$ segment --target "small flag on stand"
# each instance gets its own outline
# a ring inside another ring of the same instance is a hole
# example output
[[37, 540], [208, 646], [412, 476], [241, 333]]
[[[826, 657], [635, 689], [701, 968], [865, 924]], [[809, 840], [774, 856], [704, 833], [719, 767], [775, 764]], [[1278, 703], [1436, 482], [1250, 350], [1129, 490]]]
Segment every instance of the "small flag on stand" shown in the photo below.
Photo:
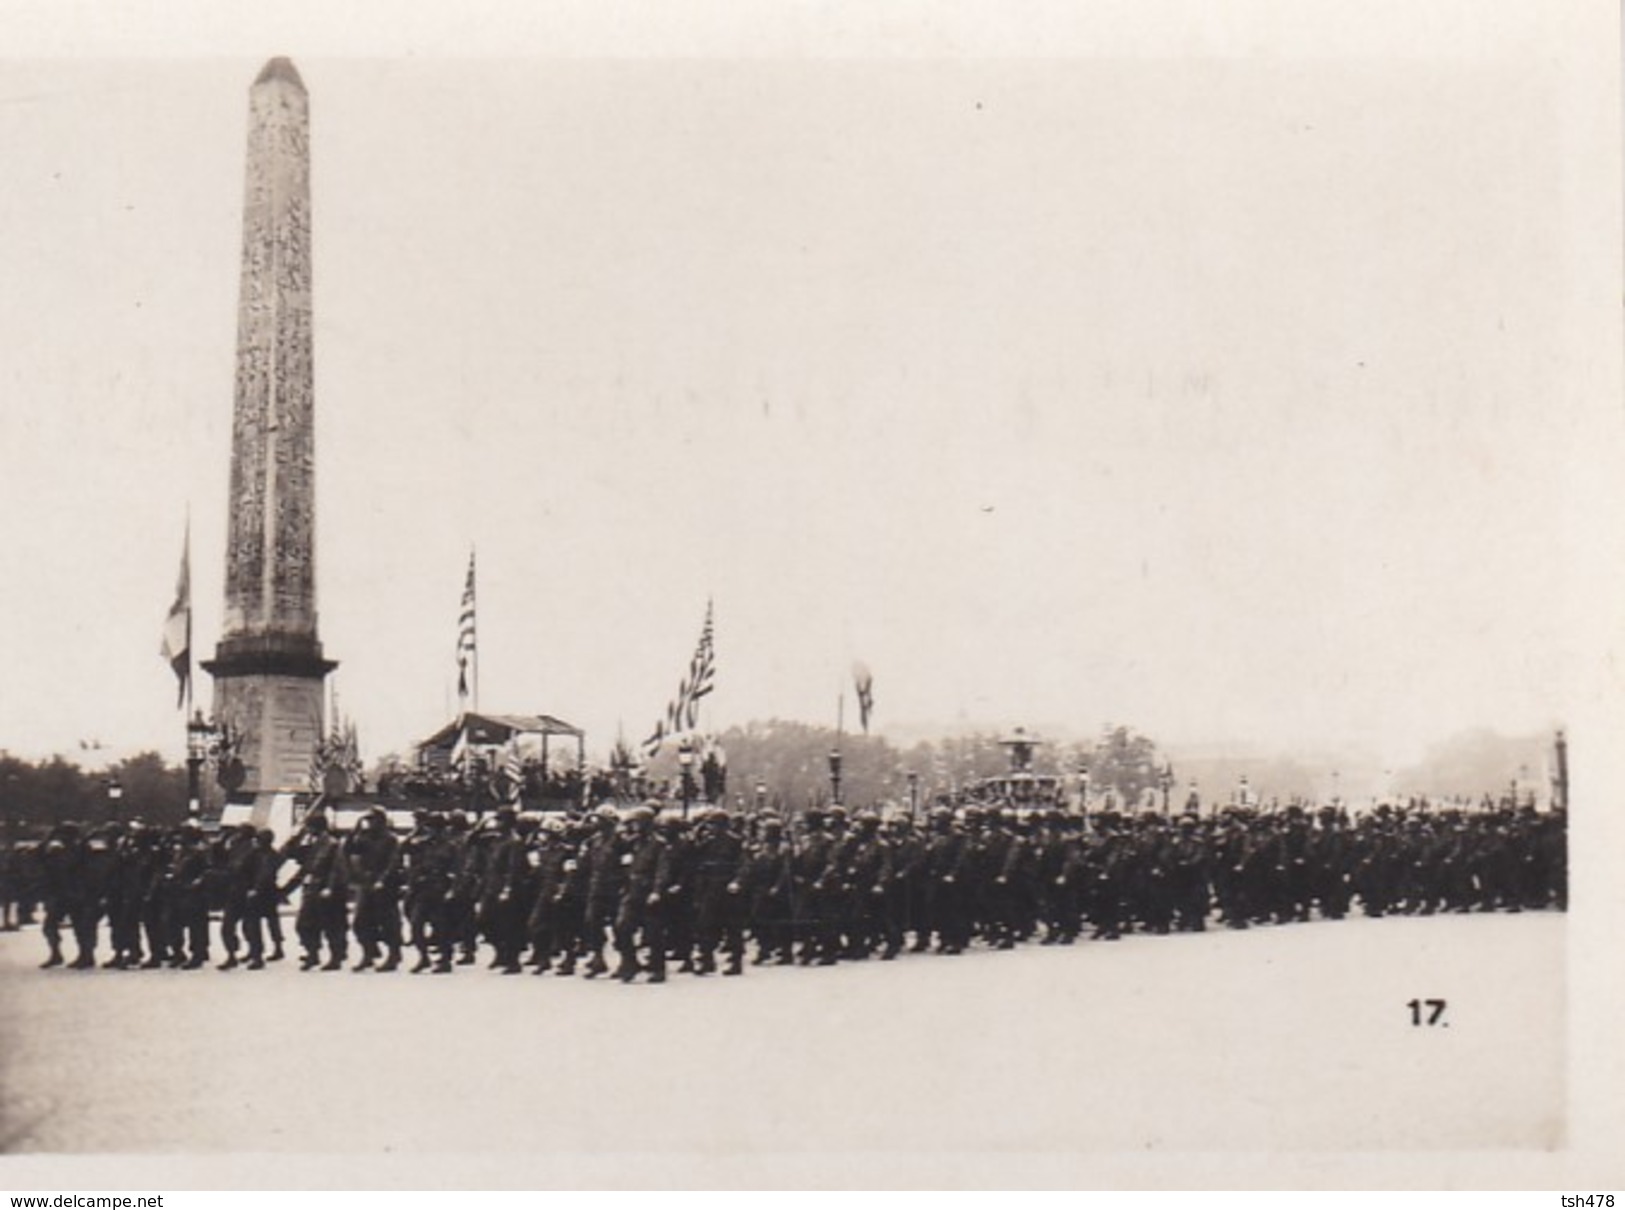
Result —
[[170, 665], [178, 681], [177, 709], [185, 705], [191, 687], [191, 620], [189, 562], [189, 530], [188, 526], [174, 599], [164, 623], [160, 654]]

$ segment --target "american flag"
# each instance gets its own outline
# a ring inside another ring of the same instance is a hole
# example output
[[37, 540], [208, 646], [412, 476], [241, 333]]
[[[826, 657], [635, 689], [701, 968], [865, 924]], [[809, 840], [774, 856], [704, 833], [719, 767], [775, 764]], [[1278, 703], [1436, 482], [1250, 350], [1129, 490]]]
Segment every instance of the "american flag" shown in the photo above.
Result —
[[702, 633], [687, 673], [680, 683], [676, 696], [669, 702], [664, 717], [657, 723], [653, 732], [642, 742], [646, 757], [653, 758], [659, 751], [667, 737], [693, 730], [698, 723], [699, 700], [713, 691], [715, 674], [713, 604], [708, 601]]
[[522, 796], [524, 773], [523, 761], [518, 742], [517, 735], [509, 739], [504, 755], [504, 772], [509, 802], [516, 804], [520, 803]]
[[[475, 553], [471, 550], [459, 616], [456, 655], [458, 667], [458, 693], [460, 699], [468, 699], [472, 682], [477, 682], [476, 639], [476, 624]], [[475, 677], [471, 678], [470, 673], [471, 665], [476, 665]]]
[[325, 776], [330, 754], [330, 746], [328, 738], [322, 735], [318, 725], [316, 742], [313, 749], [308, 774], [308, 788], [312, 794], [322, 794], [325, 788]]

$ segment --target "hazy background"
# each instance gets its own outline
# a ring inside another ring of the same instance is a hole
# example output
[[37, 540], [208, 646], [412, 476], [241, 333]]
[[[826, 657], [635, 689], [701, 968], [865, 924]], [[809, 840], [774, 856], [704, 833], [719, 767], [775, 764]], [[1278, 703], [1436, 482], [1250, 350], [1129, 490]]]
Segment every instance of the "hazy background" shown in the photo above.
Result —
[[114, 750], [183, 748], [171, 677], [156, 652], [190, 506], [196, 650], [213, 651], [221, 597], [247, 91], [265, 57], [291, 54], [312, 95], [320, 631], [368, 759], [426, 736], [455, 708], [455, 620], [470, 544], [478, 546], [482, 707], [554, 713], [588, 728], [590, 753], [646, 734], [674, 691], [714, 598], [718, 676], [702, 722], [710, 729], [772, 716], [830, 723], [854, 658], [874, 669], [877, 729], [899, 735], [1027, 722], [1092, 734], [1108, 719], [1195, 749], [1355, 751], [1394, 766], [1466, 728], [1545, 734], [1594, 692], [1595, 504], [1617, 446], [1614, 262], [1595, 275], [1597, 191], [1577, 184], [1598, 115], [1577, 88], [1565, 6], [1382, 8], [1351, 32], [1327, 5], [1288, 19], [1266, 5], [1228, 7], [1229, 20], [1104, 5], [1034, 8], [1027, 30], [982, 21], [980, 35], [899, 38], [876, 18], [861, 55], [798, 7], [742, 56], [722, 22], [626, 24], [519, 17], [511, 43], [470, 21], [459, 54], [436, 53], [431, 16], [355, 39], [202, 34], [213, 53], [91, 36], [67, 58], [36, 28], [37, 53], [1, 63], [0, 546], [0, 747], [35, 756], [97, 738]]

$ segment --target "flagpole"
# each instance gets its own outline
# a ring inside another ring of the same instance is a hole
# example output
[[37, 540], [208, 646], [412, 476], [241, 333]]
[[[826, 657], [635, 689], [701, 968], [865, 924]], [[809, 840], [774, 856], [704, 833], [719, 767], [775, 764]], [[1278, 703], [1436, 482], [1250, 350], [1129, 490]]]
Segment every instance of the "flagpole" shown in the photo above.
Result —
[[190, 501], [186, 504], [183, 543], [183, 564], [186, 568], [187, 585], [186, 670], [184, 686], [185, 696], [184, 719], [190, 720], [193, 707], [192, 646], [191, 608], [190, 597]]

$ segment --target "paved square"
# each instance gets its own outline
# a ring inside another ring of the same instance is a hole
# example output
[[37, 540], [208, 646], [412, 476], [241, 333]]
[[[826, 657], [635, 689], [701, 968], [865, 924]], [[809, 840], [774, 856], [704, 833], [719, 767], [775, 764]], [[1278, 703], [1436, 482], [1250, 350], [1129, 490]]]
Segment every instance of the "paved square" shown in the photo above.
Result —
[[[1078, 1152], [1554, 1149], [1564, 1140], [1564, 916], [1534, 913], [1330, 922], [1042, 948], [843, 964], [834, 968], [751, 968], [744, 979], [676, 977], [662, 988], [461, 969], [452, 977], [299, 972], [291, 960], [259, 972], [40, 972], [38, 931], [0, 937], [5, 1149], [14, 1152], [579, 1153]], [[1447, 1000], [1440, 1026], [1412, 1025], [1411, 999]]]

